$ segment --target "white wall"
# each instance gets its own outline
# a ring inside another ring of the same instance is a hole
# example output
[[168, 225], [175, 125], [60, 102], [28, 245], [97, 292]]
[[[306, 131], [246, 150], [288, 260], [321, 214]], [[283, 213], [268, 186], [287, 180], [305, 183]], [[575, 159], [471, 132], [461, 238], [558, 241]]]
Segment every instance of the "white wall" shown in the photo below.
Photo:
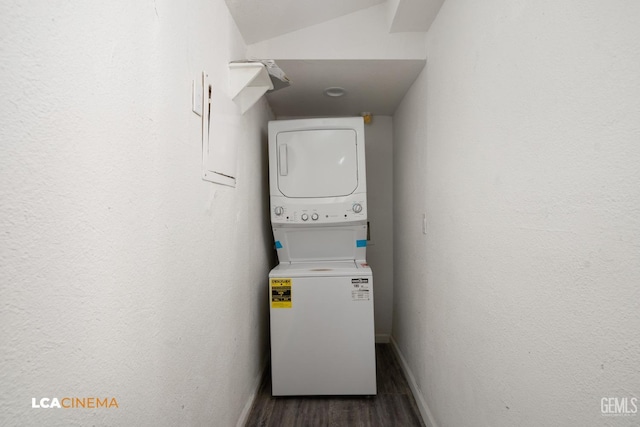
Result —
[[[235, 425], [259, 375], [267, 349], [266, 277], [272, 258], [267, 202], [266, 126], [270, 114], [264, 100], [241, 119], [236, 190], [201, 181], [200, 121], [190, 110], [191, 80], [206, 68], [214, 79], [214, 114], [239, 115], [235, 106], [226, 96], [226, 61], [244, 57], [245, 46], [222, 0], [158, 1], [150, 2], [1, 2], [0, 7], [0, 134], [1, 208], [0, 285], [0, 425]], [[116, 397], [120, 409], [31, 409], [31, 397], [68, 397]]]
[[344, 60], [367, 59], [424, 59], [425, 42], [423, 33], [388, 33], [388, 6], [384, 3], [377, 5], [331, 20], [249, 45], [247, 53], [249, 57], [262, 58], [319, 60], [323, 59]]
[[392, 143], [393, 127], [392, 118], [388, 116], [374, 116], [371, 123], [365, 126], [368, 216], [370, 227], [371, 239], [367, 248], [367, 261], [371, 266], [374, 276], [374, 304], [376, 333], [378, 341], [388, 341], [392, 325], [393, 295], [393, 191], [393, 147]]
[[[640, 2], [619, 0], [609, 2], [497, 0], [478, 2], [448, 0], [432, 26], [427, 39], [427, 65], [394, 116], [394, 224], [395, 254], [394, 337], [415, 378], [422, 403], [430, 408], [432, 424], [439, 426], [539, 426], [544, 425], [625, 426], [637, 423], [640, 417], [602, 417], [601, 397], [640, 397], [640, 224], [638, 215], [640, 204], [640, 48]], [[421, 213], [428, 215], [428, 235], [421, 234]]]

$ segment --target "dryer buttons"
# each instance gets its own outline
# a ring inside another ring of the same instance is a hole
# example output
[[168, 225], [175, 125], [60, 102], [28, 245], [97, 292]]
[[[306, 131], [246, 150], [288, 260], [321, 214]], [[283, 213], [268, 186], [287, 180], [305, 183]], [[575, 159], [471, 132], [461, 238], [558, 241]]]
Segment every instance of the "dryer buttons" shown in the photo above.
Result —
[[276, 206], [274, 210], [275, 215], [278, 216], [282, 215], [284, 211], [283, 207], [279, 206]]
[[361, 204], [357, 203], [355, 204], [354, 204], [352, 208], [355, 213], [361, 213], [363, 208]]

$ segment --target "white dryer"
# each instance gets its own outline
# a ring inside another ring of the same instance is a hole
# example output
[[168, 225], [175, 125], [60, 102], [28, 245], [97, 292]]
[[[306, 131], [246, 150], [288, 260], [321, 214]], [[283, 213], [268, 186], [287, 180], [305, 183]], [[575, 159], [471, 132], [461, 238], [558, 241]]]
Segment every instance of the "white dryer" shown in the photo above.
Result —
[[273, 121], [269, 122], [269, 146], [271, 219], [279, 262], [294, 262], [353, 259], [352, 246], [356, 244], [356, 260], [366, 260], [366, 229], [367, 213], [364, 127], [362, 118], [334, 118]]

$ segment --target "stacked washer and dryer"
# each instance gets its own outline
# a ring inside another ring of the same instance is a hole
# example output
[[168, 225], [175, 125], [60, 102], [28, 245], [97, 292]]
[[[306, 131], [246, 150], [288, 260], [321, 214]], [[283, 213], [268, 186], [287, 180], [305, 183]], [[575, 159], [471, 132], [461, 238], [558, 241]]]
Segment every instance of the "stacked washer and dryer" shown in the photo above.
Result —
[[282, 120], [269, 122], [269, 145], [271, 221], [279, 263], [269, 274], [272, 394], [276, 396], [301, 395], [376, 395], [376, 376], [372, 271], [366, 262], [367, 222], [367, 205], [364, 130], [363, 118], [352, 118]]

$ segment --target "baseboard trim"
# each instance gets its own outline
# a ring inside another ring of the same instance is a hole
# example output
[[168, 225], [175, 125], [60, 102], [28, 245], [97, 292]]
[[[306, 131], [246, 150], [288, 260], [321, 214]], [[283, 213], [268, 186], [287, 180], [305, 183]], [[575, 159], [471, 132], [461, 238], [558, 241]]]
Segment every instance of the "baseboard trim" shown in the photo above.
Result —
[[390, 342], [390, 335], [388, 334], [376, 334], [375, 337], [375, 343], [386, 344]]
[[262, 368], [257, 376], [254, 380], [251, 393], [240, 415], [236, 424], [236, 427], [244, 427], [246, 424], [252, 408], [257, 396], [264, 378], [267, 373], [267, 369], [269, 365], [269, 358], [267, 354], [263, 363]]
[[402, 354], [393, 336], [389, 336], [390, 340], [391, 346], [400, 363], [402, 369], [408, 382], [422, 418], [426, 426], [427, 427], [438, 427], [424, 398], [418, 387], [416, 380], [406, 360]]

